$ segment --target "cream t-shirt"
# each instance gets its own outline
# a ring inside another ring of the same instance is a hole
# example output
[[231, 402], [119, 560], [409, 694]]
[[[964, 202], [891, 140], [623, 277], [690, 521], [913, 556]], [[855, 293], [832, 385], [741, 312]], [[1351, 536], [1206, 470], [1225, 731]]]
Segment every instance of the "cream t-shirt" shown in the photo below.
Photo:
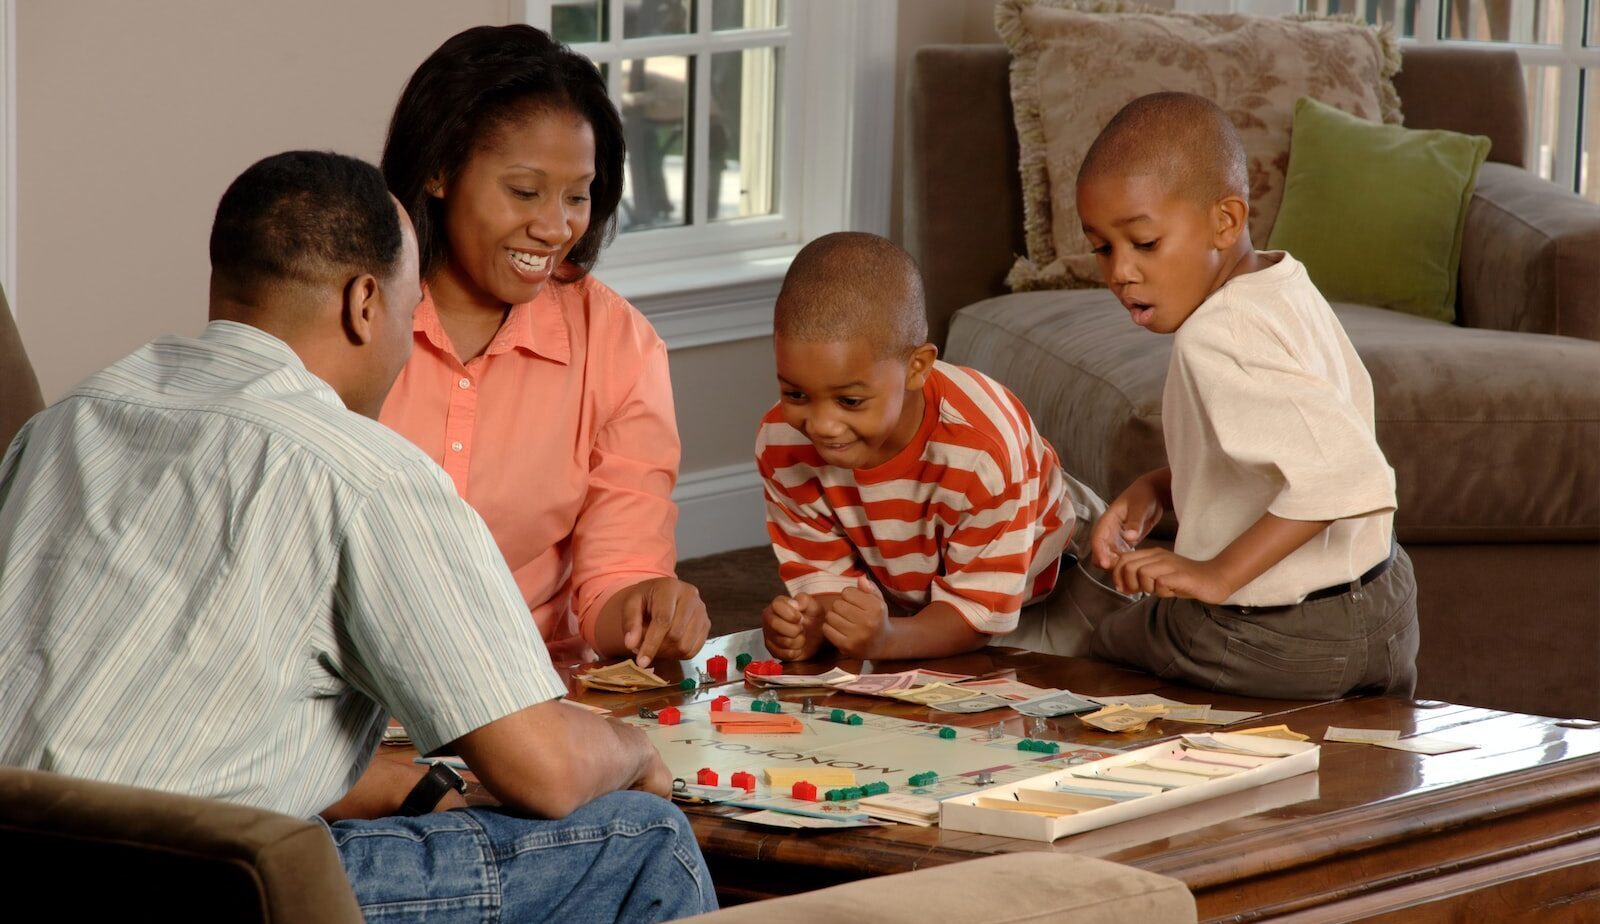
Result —
[[1299, 262], [1286, 253], [1271, 267], [1232, 279], [1210, 297], [1177, 330], [1163, 397], [1163, 426], [1179, 528], [1174, 551], [1197, 561], [1214, 558], [1265, 513], [1296, 520], [1334, 520], [1330, 527], [1230, 597], [1228, 604], [1262, 606], [1298, 603], [1309, 591], [1353, 580], [1389, 555], [1395, 498], [1394, 475], [1375, 439], [1373, 393], [1370, 378], [1335, 315]]

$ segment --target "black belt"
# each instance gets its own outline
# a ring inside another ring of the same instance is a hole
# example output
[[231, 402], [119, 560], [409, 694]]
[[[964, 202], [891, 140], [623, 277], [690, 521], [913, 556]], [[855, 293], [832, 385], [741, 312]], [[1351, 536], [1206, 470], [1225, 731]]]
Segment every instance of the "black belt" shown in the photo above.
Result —
[[1352, 592], [1369, 584], [1387, 571], [1394, 561], [1396, 553], [1396, 544], [1392, 541], [1388, 556], [1364, 573], [1355, 581], [1338, 584], [1309, 592], [1302, 602], [1308, 602], [1331, 598]]

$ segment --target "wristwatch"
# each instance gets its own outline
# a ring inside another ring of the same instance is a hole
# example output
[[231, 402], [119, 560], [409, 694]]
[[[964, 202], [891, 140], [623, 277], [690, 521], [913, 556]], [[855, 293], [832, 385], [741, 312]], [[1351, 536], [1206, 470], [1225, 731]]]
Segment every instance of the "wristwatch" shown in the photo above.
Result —
[[407, 795], [397, 813], [401, 816], [418, 816], [434, 811], [445, 794], [451, 790], [465, 794], [467, 783], [450, 765], [437, 761], [430, 764], [429, 769]]

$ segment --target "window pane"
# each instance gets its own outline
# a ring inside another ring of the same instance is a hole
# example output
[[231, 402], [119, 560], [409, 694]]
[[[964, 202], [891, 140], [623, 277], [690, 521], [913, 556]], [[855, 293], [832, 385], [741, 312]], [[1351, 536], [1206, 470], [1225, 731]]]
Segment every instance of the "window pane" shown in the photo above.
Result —
[[[1579, 193], [1591, 201], [1600, 203], [1600, 69], [1587, 69], [1584, 75], [1584, 107], [1582, 119], [1583, 135], [1579, 166]], [[1600, 15], [1592, 11], [1591, 16]]]
[[560, 0], [551, 4], [551, 34], [556, 40], [570, 44], [600, 42], [608, 39], [605, 18], [609, 4], [604, 0]]
[[1587, 9], [1588, 27], [1588, 36], [1585, 44], [1591, 47], [1600, 47], [1600, 0], [1592, 0]]
[[708, 205], [706, 214], [715, 220], [774, 214], [777, 210], [777, 175], [779, 164], [778, 116], [781, 97], [780, 51], [772, 46], [711, 55], [712, 100], [710, 114]]
[[685, 208], [692, 120], [689, 89], [692, 85], [691, 59], [685, 56], [659, 56], [642, 59], [624, 60], [618, 64], [622, 86], [620, 106], [627, 148], [627, 173], [620, 225], [624, 231], [686, 224]]
[[629, 0], [624, 8], [623, 38], [632, 38], [669, 35], [682, 35], [693, 31], [694, 21], [694, 8], [692, 0]]
[[1560, 113], [1560, 68], [1547, 66], [1529, 66], [1524, 68], [1528, 109], [1530, 117], [1530, 169], [1545, 179], [1554, 177], [1554, 162]]
[[717, 31], [775, 28], [784, 24], [785, 4], [782, 0], [713, 0], [712, 15], [712, 28]]
[[1417, 0], [1306, 0], [1302, 4], [1304, 11], [1326, 16], [1331, 15], [1351, 15], [1359, 17], [1370, 23], [1394, 24], [1397, 34], [1406, 37], [1415, 37], [1417, 33], [1417, 22], [1419, 13]]
[[1445, 0], [1444, 17], [1441, 27], [1441, 36], [1448, 39], [1560, 45], [1562, 39], [1562, 28], [1565, 0]]

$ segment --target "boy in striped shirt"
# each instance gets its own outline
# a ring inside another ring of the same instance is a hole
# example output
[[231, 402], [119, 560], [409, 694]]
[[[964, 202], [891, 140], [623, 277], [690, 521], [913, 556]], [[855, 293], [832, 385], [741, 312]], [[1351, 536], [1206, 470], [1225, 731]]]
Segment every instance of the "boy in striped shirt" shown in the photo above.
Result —
[[928, 342], [922, 283], [913, 259], [893, 243], [875, 235], [847, 232], [820, 237], [796, 255], [776, 303], [774, 344], [781, 401], [763, 418], [755, 450], [765, 489], [768, 530], [789, 595], [777, 597], [762, 615], [766, 645], [779, 658], [804, 661], [829, 644], [847, 657], [885, 659], [940, 656], [973, 650], [1017, 628], [1021, 608], [1052, 593], [1064, 551], [1087, 537], [1087, 525], [1104, 504], [1063, 473], [1055, 452], [1009, 390], [975, 370], [937, 361], [937, 347]]

